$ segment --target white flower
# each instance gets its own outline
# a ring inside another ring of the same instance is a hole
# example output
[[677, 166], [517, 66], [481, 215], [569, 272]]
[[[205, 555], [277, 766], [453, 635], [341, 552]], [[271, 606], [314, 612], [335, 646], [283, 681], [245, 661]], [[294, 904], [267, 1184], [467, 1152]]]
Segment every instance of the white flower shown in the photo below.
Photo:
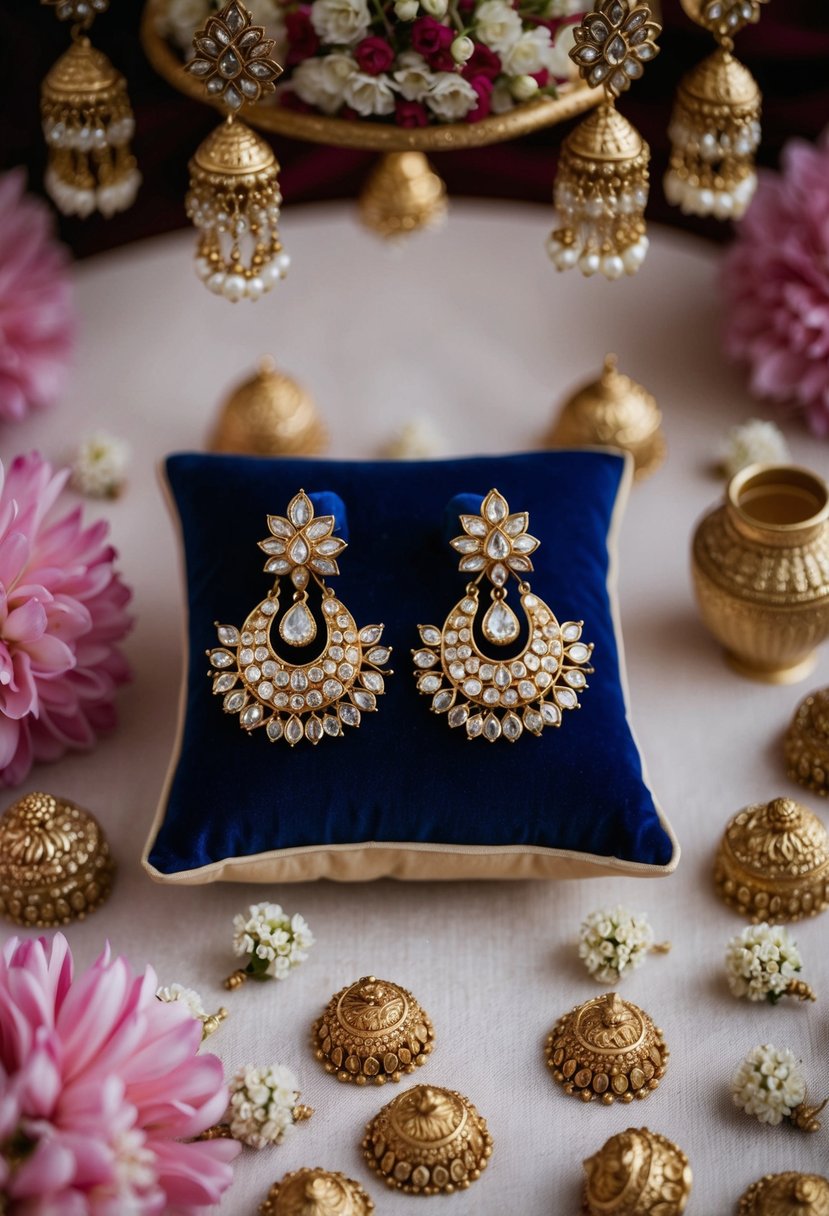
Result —
[[474, 52], [474, 42], [467, 36], [462, 35], [455, 38], [450, 48], [453, 59], [460, 64], [464, 63], [470, 59]]
[[328, 114], [335, 114], [344, 103], [344, 91], [347, 81], [359, 70], [356, 62], [351, 56], [341, 52], [335, 52], [325, 56], [311, 57], [301, 62], [293, 70], [291, 80], [292, 87], [300, 99]]
[[797, 1060], [789, 1049], [779, 1049], [771, 1045], [755, 1047], [742, 1062], [732, 1078], [731, 1091], [734, 1104], [763, 1123], [779, 1125], [783, 1118], [788, 1118], [805, 1099], [806, 1083]]
[[560, 80], [566, 80], [575, 74], [575, 66], [570, 58], [569, 52], [575, 44], [575, 25], [567, 25], [560, 30], [545, 65], [552, 76]]
[[601, 909], [589, 914], [581, 926], [579, 937], [579, 954], [591, 975], [603, 983], [615, 984], [626, 971], [640, 967], [654, 944], [654, 934], [646, 916], [620, 905], [614, 908]]
[[560, 18], [580, 13], [584, 11], [584, 5], [581, 0], [549, 0], [548, 9], [546, 16], [550, 18]]
[[390, 77], [384, 73], [373, 75], [358, 71], [347, 79], [344, 90], [344, 99], [348, 105], [364, 118], [373, 115], [387, 115], [393, 111], [395, 105], [393, 83]]
[[398, 20], [405, 22], [409, 22], [414, 21], [418, 14], [419, 10], [419, 5], [418, 0], [396, 0], [394, 7], [394, 13]]
[[440, 19], [444, 17], [448, 9], [448, 0], [421, 0], [421, 5], [425, 12], [434, 17]]
[[186, 1005], [194, 1017], [199, 1020], [204, 1020], [207, 1016], [202, 1000], [198, 992], [177, 983], [171, 985], [157, 988], [156, 996], [165, 1003], [180, 1002]]
[[499, 53], [507, 52], [522, 34], [523, 28], [521, 18], [515, 10], [502, 0], [485, 0], [475, 11], [476, 37], [491, 49]]
[[273, 1065], [267, 1068], [245, 1067], [238, 1070], [230, 1084], [229, 1122], [233, 1138], [256, 1149], [279, 1144], [296, 1129], [294, 1112], [299, 1100], [298, 1082], [292, 1071], [285, 1066]]
[[515, 101], [510, 90], [509, 83], [503, 79], [496, 82], [491, 97], [491, 111], [495, 114], [502, 114], [514, 108]]
[[425, 60], [418, 52], [408, 51], [400, 55], [397, 61], [400, 67], [394, 73], [394, 80], [399, 91], [406, 100], [422, 101], [430, 90], [434, 81], [434, 75]]
[[233, 918], [234, 936], [233, 946], [235, 954], [248, 958], [248, 971], [257, 978], [271, 977], [283, 980], [290, 971], [307, 959], [307, 952], [315, 940], [304, 918], [298, 914], [289, 917], [278, 904], [264, 902], [250, 906], [247, 916], [240, 914]]
[[158, 30], [161, 35], [172, 40], [184, 51], [192, 51], [192, 42], [194, 34], [205, 22], [212, 9], [211, 0], [170, 0], [159, 15]]
[[548, 67], [552, 53], [552, 46], [549, 30], [545, 27], [538, 27], [524, 31], [509, 49], [503, 58], [503, 69], [506, 75], [511, 76], [533, 75]]
[[314, 0], [310, 12], [311, 21], [315, 31], [324, 43], [331, 45], [350, 45], [358, 41], [367, 34], [370, 23], [370, 14], [366, 0]]
[[538, 92], [539, 88], [538, 82], [531, 76], [524, 75], [512, 78], [510, 82], [510, 90], [514, 98], [518, 101], [526, 101], [533, 97]]
[[82, 440], [72, 460], [71, 486], [80, 493], [93, 498], [112, 498], [117, 496], [123, 488], [130, 452], [129, 447], [124, 441], [103, 432], [96, 432]]
[[434, 76], [431, 88], [425, 99], [427, 106], [442, 121], [453, 122], [463, 118], [478, 104], [478, 94], [469, 82], [456, 72], [438, 72]]
[[734, 995], [754, 1001], [768, 1000], [774, 1003], [785, 993], [790, 982], [802, 968], [802, 960], [796, 945], [784, 926], [772, 926], [764, 924], [749, 926], [729, 942], [725, 959], [729, 986]]
[[747, 422], [731, 429], [728, 434], [721, 461], [724, 473], [730, 478], [752, 463], [786, 463], [790, 458], [788, 446], [782, 433], [774, 422], [756, 419], [752, 419]]
[[390, 459], [425, 459], [439, 455], [445, 450], [445, 445], [442, 437], [431, 418], [423, 416], [406, 423], [398, 433], [383, 449], [383, 455]]

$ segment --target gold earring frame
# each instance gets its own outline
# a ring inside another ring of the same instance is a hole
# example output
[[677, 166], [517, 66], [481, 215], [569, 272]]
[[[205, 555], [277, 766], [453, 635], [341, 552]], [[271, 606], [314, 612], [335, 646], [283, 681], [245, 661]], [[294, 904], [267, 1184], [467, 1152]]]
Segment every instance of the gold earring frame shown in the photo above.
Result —
[[[377, 697], [383, 694], [391, 648], [381, 643], [383, 624], [359, 627], [349, 609], [325, 582], [325, 576], [338, 575], [337, 558], [347, 546], [345, 541], [333, 535], [336, 522], [334, 515], [316, 516], [310, 499], [302, 489], [289, 502], [285, 516], [268, 515], [269, 536], [258, 543], [268, 557], [264, 570], [276, 576], [273, 590], [251, 610], [241, 628], [215, 622], [220, 645], [207, 651], [214, 695], [222, 695], [224, 712], [239, 716], [239, 726], [249, 734], [262, 727], [271, 742], [283, 739], [292, 747], [305, 738], [315, 746], [324, 736], [340, 737], [345, 727], [359, 727], [363, 713], [376, 711]], [[326, 643], [317, 656], [294, 665], [277, 652], [271, 640], [274, 623], [284, 644], [304, 648], [317, 638], [317, 624], [307, 606], [309, 585], [315, 582], [321, 590]], [[294, 588], [292, 605], [280, 616], [280, 577], [289, 576]]]
[[[442, 628], [432, 625], [418, 625], [422, 646], [412, 652], [419, 693], [430, 696], [432, 712], [446, 715], [450, 728], [465, 727], [467, 738], [483, 737], [492, 743], [501, 736], [514, 743], [525, 731], [539, 736], [545, 727], [560, 727], [564, 710], [579, 708], [578, 692], [586, 688], [593, 646], [582, 641], [583, 621], [567, 621], [560, 625], [551, 608], [534, 592], [524, 576], [534, 570], [530, 557], [541, 543], [528, 533], [528, 512], [511, 513], [507, 499], [495, 488], [485, 496], [479, 513], [459, 516], [464, 535], [452, 539], [451, 546], [462, 555], [458, 569], [475, 576], [467, 585], [463, 596], [451, 609]], [[501, 659], [485, 655], [473, 636], [480, 605], [479, 583], [485, 578], [492, 584], [491, 602], [480, 624], [484, 639], [495, 645], [509, 645], [520, 637], [520, 623], [506, 599], [509, 576], [515, 576], [529, 631], [521, 654]]]

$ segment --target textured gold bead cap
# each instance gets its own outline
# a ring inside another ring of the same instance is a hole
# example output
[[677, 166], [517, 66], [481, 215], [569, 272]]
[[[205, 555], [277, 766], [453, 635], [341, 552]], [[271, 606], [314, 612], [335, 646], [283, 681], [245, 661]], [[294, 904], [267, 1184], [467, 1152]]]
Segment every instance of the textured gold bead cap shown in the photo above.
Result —
[[829, 1179], [823, 1176], [793, 1172], [768, 1175], [751, 1185], [739, 1201], [738, 1216], [829, 1216]]
[[316, 455], [327, 448], [327, 432], [310, 393], [293, 378], [277, 368], [273, 360], [263, 359], [256, 374], [234, 388], [222, 406], [208, 445], [211, 451], [262, 456]]
[[725, 902], [754, 923], [765, 921], [776, 923], [790, 922], [817, 915], [829, 906], [829, 834], [815, 814], [791, 798], [778, 798], [770, 802], [746, 807], [728, 822], [717, 852], [714, 867], [714, 885]]
[[368, 1216], [375, 1211], [375, 1204], [360, 1184], [340, 1173], [317, 1168], [304, 1168], [287, 1174], [271, 1187], [267, 1198], [259, 1207], [260, 1216]]
[[624, 1000], [614, 992], [591, 999], [560, 1018], [547, 1038], [545, 1049], [546, 1062], [555, 1080], [567, 1094], [581, 1098], [586, 1103], [598, 1098], [605, 1106], [617, 1100], [627, 1104], [635, 1098], [645, 1098], [657, 1087], [666, 1070], [670, 1054], [662, 1034], [649, 1015], [633, 1003]]
[[784, 740], [784, 755], [788, 777], [817, 794], [825, 797], [829, 791], [829, 688], [823, 688], [809, 695], [798, 705]]
[[83, 105], [89, 98], [99, 102], [99, 96], [120, 90], [124, 83], [123, 78], [104, 54], [92, 47], [86, 38], [74, 40], [69, 48], [54, 64], [43, 80], [42, 89], [44, 99], [65, 104], [75, 101]]
[[419, 1085], [397, 1096], [368, 1123], [362, 1145], [365, 1160], [385, 1181], [389, 1187], [413, 1194], [429, 1195], [466, 1189], [485, 1169], [492, 1152], [493, 1143], [485, 1121], [471, 1102], [456, 1091], [427, 1085]]
[[199, 146], [190, 163], [190, 172], [207, 174], [213, 177], [239, 179], [258, 179], [259, 175], [269, 170], [278, 171], [278, 165], [275, 155], [269, 144], [244, 123], [237, 119], [223, 123], [215, 128]]
[[432, 1049], [435, 1035], [431, 1020], [411, 993], [395, 983], [367, 976], [344, 988], [332, 997], [322, 1015], [312, 1026], [312, 1044], [316, 1055], [328, 1072], [345, 1082], [384, 1084], [388, 1080], [399, 1081], [404, 1073], [410, 1073], [425, 1062]]
[[0, 914], [15, 923], [29, 927], [53, 927], [81, 918], [101, 905], [110, 893], [114, 870], [108, 844], [98, 823], [90, 813], [74, 803], [42, 792], [32, 792], [11, 805], [0, 819]]
[[631, 1128], [610, 1138], [596, 1154], [585, 1160], [584, 1211], [591, 1216], [681, 1216], [685, 1209], [692, 1189], [692, 1172], [686, 1155], [678, 1146], [665, 1137], [646, 1128], [636, 1129]]

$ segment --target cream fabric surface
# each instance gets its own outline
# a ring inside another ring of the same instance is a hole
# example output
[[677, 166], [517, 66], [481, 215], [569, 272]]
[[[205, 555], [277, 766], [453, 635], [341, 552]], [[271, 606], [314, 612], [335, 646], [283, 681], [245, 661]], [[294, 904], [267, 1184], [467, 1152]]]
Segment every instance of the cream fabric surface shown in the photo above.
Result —
[[[798, 791], [781, 769], [780, 736], [798, 700], [829, 680], [826, 652], [811, 680], [793, 689], [759, 686], [732, 675], [697, 621], [686, 571], [693, 522], [722, 490], [709, 468], [725, 429], [753, 415], [766, 416], [719, 354], [715, 250], [673, 234], [654, 232], [650, 257], [638, 278], [612, 285], [554, 273], [542, 249], [550, 214], [539, 207], [456, 205], [446, 228], [396, 252], [379, 245], [340, 206], [285, 213], [283, 237], [294, 259], [289, 280], [262, 304], [233, 306], [204, 292], [192, 272], [190, 236], [180, 234], [87, 263], [77, 270], [81, 331], [76, 372], [59, 409], [4, 432], [3, 458], [35, 446], [60, 461], [78, 435], [101, 427], [129, 440], [134, 452], [129, 486], [121, 501], [87, 508], [110, 518], [124, 573], [135, 589], [136, 627], [128, 645], [137, 680], [121, 699], [121, 728], [93, 754], [35, 770], [23, 790], [42, 787], [86, 804], [104, 822], [120, 865], [118, 885], [106, 909], [67, 931], [79, 962], [89, 962], [107, 939], [137, 965], [152, 961], [162, 982], [195, 986], [211, 1009], [225, 1002], [231, 1015], [210, 1043], [228, 1066], [279, 1061], [294, 1067], [316, 1116], [279, 1149], [242, 1155], [222, 1214], [252, 1214], [273, 1179], [303, 1164], [343, 1170], [369, 1187], [383, 1216], [414, 1212], [417, 1200], [390, 1192], [362, 1165], [358, 1147], [364, 1122], [399, 1090], [343, 1086], [325, 1075], [307, 1047], [310, 1025], [334, 990], [366, 973], [393, 979], [412, 989], [435, 1021], [437, 1048], [416, 1079], [457, 1088], [478, 1104], [496, 1141], [490, 1169], [466, 1194], [430, 1201], [455, 1216], [570, 1216], [578, 1211], [582, 1160], [618, 1129], [646, 1124], [678, 1141], [690, 1156], [696, 1179], [689, 1216], [728, 1216], [745, 1186], [768, 1170], [829, 1170], [829, 1128], [815, 1136], [762, 1127], [730, 1105], [728, 1079], [744, 1052], [766, 1040], [802, 1055], [814, 1098], [829, 1095], [829, 916], [794, 927], [819, 1004], [756, 1007], [730, 997], [721, 965], [725, 944], [742, 922], [712, 894], [711, 855], [727, 817], [744, 804]], [[431, 415], [451, 453], [531, 448], [566, 390], [595, 374], [611, 348], [664, 407], [668, 465], [633, 491], [620, 540], [619, 589], [633, 719], [654, 789], [684, 849], [678, 872], [661, 881], [615, 878], [556, 883], [304, 885], [273, 889], [230, 884], [188, 888], [155, 887], [138, 862], [171, 752], [179, 691], [181, 591], [174, 538], [154, 475], [162, 454], [202, 444], [222, 393], [269, 351], [313, 391], [331, 429], [333, 455], [367, 456], [414, 415]], [[622, 993], [645, 1007], [663, 1029], [673, 1055], [663, 1085], [643, 1104], [586, 1107], [557, 1090], [543, 1064], [543, 1040], [559, 1014], [597, 992], [572, 946], [582, 916], [599, 905], [621, 901], [648, 912], [658, 937], [675, 945], [623, 983]], [[319, 940], [308, 962], [285, 981], [224, 993], [220, 981], [232, 968], [231, 916], [257, 898], [275, 898], [306, 916]], [[828, 475], [827, 449], [794, 426], [789, 435], [795, 457]]]

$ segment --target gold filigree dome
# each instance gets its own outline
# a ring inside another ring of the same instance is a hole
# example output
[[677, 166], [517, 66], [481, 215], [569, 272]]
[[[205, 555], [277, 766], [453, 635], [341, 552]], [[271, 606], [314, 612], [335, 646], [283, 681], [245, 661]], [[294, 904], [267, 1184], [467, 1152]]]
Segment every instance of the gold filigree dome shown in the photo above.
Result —
[[223, 123], [213, 130], [199, 146], [191, 161], [191, 171], [196, 170], [206, 174], [237, 179], [256, 185], [258, 175], [265, 171], [278, 169], [276, 158], [269, 144], [244, 123], [237, 120]]
[[360, 1033], [373, 1034], [387, 1032], [399, 1026], [406, 1017], [409, 1007], [404, 990], [394, 984], [377, 980], [372, 977], [360, 981], [348, 988], [339, 1001], [338, 1008], [343, 1025], [349, 1029]]
[[405, 1139], [416, 1145], [443, 1143], [458, 1133], [466, 1121], [466, 1112], [462, 1100], [450, 1091], [427, 1086], [418, 1086], [396, 1100], [390, 1119], [391, 1125]]
[[632, 163], [642, 159], [644, 164], [649, 157], [649, 149], [639, 132], [612, 106], [600, 105], [569, 134], [565, 142], [569, 153], [586, 161]]
[[682, 1216], [692, 1187], [692, 1175], [686, 1154], [668, 1139], [645, 1128], [637, 1129], [631, 1128], [610, 1138], [596, 1154], [584, 1161], [585, 1175], [585, 1210], [589, 1216], [636, 1216], [640, 1213], [658, 1214], [662, 1216]]
[[325, 1070], [345, 1082], [384, 1084], [389, 1080], [398, 1082], [404, 1073], [410, 1073], [425, 1063], [433, 1047], [434, 1031], [430, 1019], [411, 992], [392, 982], [369, 976], [360, 979], [332, 996], [322, 1015], [313, 1025], [312, 1045]]
[[341, 1174], [316, 1168], [310, 1169], [305, 1168], [288, 1174], [272, 1187], [266, 1200], [260, 1207], [260, 1216], [369, 1216], [374, 1210], [374, 1203], [359, 1184]]
[[751, 1185], [741, 1198], [739, 1206], [738, 1216], [829, 1216], [829, 1178], [817, 1175], [791, 1171], [764, 1177]]
[[698, 104], [714, 107], [727, 107], [731, 110], [744, 108], [753, 112], [761, 103], [760, 89], [751, 73], [740, 62], [727, 52], [718, 49], [683, 78], [681, 89], [684, 94]]
[[44, 97], [49, 101], [71, 103], [74, 98], [81, 104], [84, 99], [93, 98], [97, 101], [111, 92], [119, 89], [123, 84], [123, 78], [104, 54], [92, 47], [88, 39], [82, 38], [74, 41], [66, 52], [56, 61], [43, 80], [42, 89]]
[[805, 787], [825, 797], [829, 792], [829, 689], [825, 688], [817, 691], [804, 699], [797, 708], [785, 737], [784, 750], [788, 775]]
[[289, 455], [314, 455], [324, 450], [327, 440], [326, 430], [319, 416], [312, 396], [302, 385], [277, 367], [272, 359], [264, 358], [256, 374], [234, 388], [221, 408], [209, 445], [212, 451], [266, 456]]

